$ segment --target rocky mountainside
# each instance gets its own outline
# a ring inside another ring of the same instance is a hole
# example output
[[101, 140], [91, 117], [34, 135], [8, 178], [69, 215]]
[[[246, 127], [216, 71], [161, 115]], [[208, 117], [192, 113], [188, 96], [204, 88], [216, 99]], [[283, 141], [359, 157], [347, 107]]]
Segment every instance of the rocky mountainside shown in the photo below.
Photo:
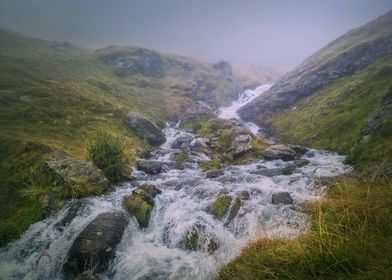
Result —
[[349, 154], [354, 161], [375, 161], [392, 160], [392, 156], [388, 156], [387, 150], [391, 139], [391, 124], [389, 107], [384, 104], [388, 98], [392, 81], [391, 71], [392, 43], [392, 11], [370, 22], [363, 26], [352, 30], [329, 44], [304, 61], [301, 65], [284, 76], [267, 92], [242, 108], [239, 113], [243, 119], [255, 121], [271, 132], [287, 141], [310, 145], [317, 147], [334, 149]]

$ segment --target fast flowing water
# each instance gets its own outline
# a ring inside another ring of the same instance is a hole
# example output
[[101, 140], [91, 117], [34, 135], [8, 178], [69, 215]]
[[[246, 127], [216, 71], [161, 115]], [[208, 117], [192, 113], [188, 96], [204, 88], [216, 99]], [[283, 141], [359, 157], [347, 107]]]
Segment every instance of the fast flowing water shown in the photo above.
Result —
[[[318, 182], [320, 177], [332, 177], [349, 171], [350, 167], [342, 163], [344, 157], [327, 151], [309, 150], [304, 156], [310, 163], [295, 170], [292, 175], [278, 175], [269, 177], [257, 174], [260, 168], [277, 170], [292, 163], [279, 160], [258, 162], [246, 165], [224, 167], [224, 175], [215, 179], [207, 179], [204, 173], [198, 167], [198, 162], [208, 159], [206, 155], [194, 152], [184, 170], [168, 169], [164, 172], [153, 176], [137, 171], [133, 174], [137, 180], [117, 186], [116, 191], [103, 196], [85, 199], [83, 205], [72, 222], [65, 226], [59, 226], [59, 223], [68, 212], [72, 201], [65, 205], [59, 213], [31, 226], [21, 238], [0, 250], [0, 279], [62, 279], [62, 267], [67, 258], [67, 253], [76, 237], [98, 214], [122, 209], [121, 200], [124, 195], [130, 195], [137, 186], [147, 182], [160, 188], [162, 193], [155, 198], [155, 206], [147, 229], [139, 229], [137, 222], [133, 217], [126, 229], [121, 242], [117, 248], [116, 257], [109, 271], [98, 276], [102, 279], [213, 279], [219, 268], [237, 256], [242, 248], [251, 240], [263, 236], [278, 236], [284, 238], [295, 238], [306, 230], [309, 217], [303, 213], [301, 206], [306, 201], [319, 199], [326, 188]], [[208, 211], [210, 205], [219, 195], [226, 194], [235, 196], [244, 191], [248, 192], [249, 200], [243, 200], [237, 217], [227, 225], [215, 219]], [[195, 224], [202, 225], [205, 230], [218, 241], [219, 247], [215, 252], [199, 251], [186, 251], [179, 245]], [[238, 118], [237, 109], [269, 88], [269, 84], [253, 90], [246, 91], [230, 106], [219, 111], [222, 118]], [[167, 139], [157, 154], [157, 161], [170, 161], [170, 154], [179, 151], [170, 148], [175, 138], [186, 135], [197, 137], [176, 127], [166, 127], [165, 132]], [[281, 191], [289, 192], [295, 201], [293, 205], [276, 205], [271, 203], [271, 193]], [[248, 127], [256, 125], [248, 123]]]

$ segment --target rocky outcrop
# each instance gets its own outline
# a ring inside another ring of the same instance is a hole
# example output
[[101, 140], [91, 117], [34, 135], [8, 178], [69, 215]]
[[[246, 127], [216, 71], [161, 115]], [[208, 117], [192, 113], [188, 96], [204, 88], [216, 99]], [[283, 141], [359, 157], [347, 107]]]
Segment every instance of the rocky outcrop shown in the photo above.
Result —
[[230, 63], [226, 61], [220, 60], [222, 61], [219, 61], [212, 66], [213, 68], [218, 70], [224, 73], [225, 75], [230, 76], [232, 75], [232, 67]]
[[272, 194], [272, 198], [271, 200], [273, 204], [283, 204], [287, 205], [288, 204], [292, 204], [293, 202], [293, 200], [290, 194], [291, 193], [285, 192], [277, 192], [279, 193], [274, 193]]
[[182, 124], [191, 123], [195, 123], [202, 120], [207, 119], [213, 118], [216, 116], [215, 115], [212, 109], [209, 105], [202, 101], [198, 101], [194, 103], [180, 116], [181, 125]]
[[189, 148], [189, 146], [193, 139], [191, 136], [183, 136], [176, 138], [173, 143], [171, 147], [173, 149], [185, 149]]
[[[268, 116], [281, 111], [289, 107], [298, 101], [312, 95], [321, 89], [337, 80], [350, 75], [370, 65], [385, 56], [392, 54], [392, 36], [389, 30], [392, 24], [392, 12], [389, 13], [361, 27], [349, 32], [328, 45], [307, 59], [298, 67], [284, 76], [265, 93], [240, 109], [239, 113], [242, 118], [247, 121], [256, 120], [263, 126], [269, 126]], [[375, 34], [371, 37], [367, 34]]]
[[108, 268], [111, 261], [115, 255], [115, 249], [118, 243], [121, 241], [123, 233], [130, 219], [122, 212], [115, 212], [113, 213], [103, 213], [98, 215], [79, 235], [74, 242], [69, 252], [67, 262], [63, 265], [64, 277], [66, 279], [74, 279], [78, 277], [85, 271], [96, 272], [100, 272]]
[[254, 148], [251, 144], [252, 138], [250, 135], [237, 135], [233, 140], [231, 146], [230, 152], [232, 155], [234, 160], [254, 150]]
[[162, 191], [153, 185], [147, 184], [143, 184], [133, 191], [132, 196], [123, 196], [123, 206], [126, 211], [131, 214], [135, 216], [141, 228], [147, 228], [149, 222], [151, 213], [154, 206], [154, 198]]
[[279, 144], [277, 145], [273, 145], [266, 149], [263, 153], [264, 158], [270, 160], [281, 159], [285, 161], [287, 161], [294, 160], [297, 154], [294, 150], [284, 145]]
[[85, 184], [94, 188], [98, 190], [106, 189], [109, 185], [109, 180], [105, 176], [103, 172], [90, 161], [75, 159], [69, 156], [61, 151], [55, 151], [46, 155], [50, 159], [45, 162], [45, 168], [46, 168], [55, 174], [56, 178], [65, 183], [72, 184]]
[[129, 112], [126, 118], [126, 122], [132, 130], [139, 138], [144, 139], [151, 145], [159, 145], [163, 144], [166, 140], [165, 136], [161, 130], [150, 120], [141, 114], [137, 112]]

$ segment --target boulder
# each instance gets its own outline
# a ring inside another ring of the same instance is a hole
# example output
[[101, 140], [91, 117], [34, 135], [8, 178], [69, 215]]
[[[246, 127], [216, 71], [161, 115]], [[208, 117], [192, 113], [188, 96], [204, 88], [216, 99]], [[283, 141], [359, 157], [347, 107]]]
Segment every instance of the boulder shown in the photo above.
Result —
[[197, 152], [198, 153], [202, 153], [208, 156], [211, 156], [212, 154], [212, 153], [209, 147], [210, 145], [211, 144], [209, 139], [207, 138], [196, 138], [194, 142], [192, 143], [190, 147], [191, 151]]
[[194, 103], [180, 116], [181, 125], [182, 124], [189, 123], [193, 123], [206, 119], [214, 118], [216, 116], [215, 115], [212, 109], [209, 105], [202, 101], [198, 101]]
[[214, 169], [216, 170], [212, 170], [206, 171], [206, 178], [216, 178], [224, 175], [224, 171], [221, 169]]
[[238, 198], [240, 198], [242, 200], [250, 200], [250, 193], [247, 191], [238, 191], [236, 194]]
[[275, 145], [271, 146], [265, 150], [264, 149], [263, 155], [265, 159], [270, 160], [280, 159], [286, 161], [294, 160], [297, 154], [294, 150], [289, 147], [284, 145], [278, 144], [279, 145]]
[[303, 155], [309, 150], [306, 148], [301, 146], [295, 145], [288, 145], [288, 147], [292, 149], [299, 155]]
[[251, 144], [252, 138], [250, 135], [237, 135], [232, 142], [231, 146], [230, 151], [233, 156], [233, 160], [234, 159], [238, 158], [254, 150], [254, 148]]
[[201, 225], [200, 223], [196, 223], [186, 234], [184, 238], [180, 242], [180, 247], [186, 250], [193, 251], [201, 251], [205, 252], [212, 253], [219, 247], [219, 241], [217, 237], [212, 233], [208, 232], [205, 225]]
[[98, 191], [106, 190], [109, 186], [109, 180], [105, 176], [103, 172], [90, 161], [75, 159], [69, 156], [61, 151], [54, 151], [46, 155], [50, 159], [45, 162], [44, 166], [49, 170], [62, 182], [73, 184], [86, 184], [94, 188]]
[[175, 139], [173, 142], [171, 146], [172, 149], [185, 149], [189, 148], [189, 146], [193, 139], [191, 136], [185, 135], [187, 136], [182, 136]]
[[273, 193], [272, 196], [272, 203], [275, 204], [292, 204], [293, 202], [293, 200], [290, 194], [291, 193], [285, 192], [279, 192], [277, 193]]
[[78, 277], [85, 271], [100, 272], [108, 268], [109, 265], [115, 256], [115, 248], [122, 238], [123, 233], [130, 220], [124, 212], [114, 212], [112, 213], [103, 213], [98, 215], [79, 235], [74, 242], [69, 252], [67, 262], [63, 265], [64, 279], [74, 279]]
[[245, 136], [246, 135], [250, 136], [252, 138], [254, 137], [253, 133], [249, 130], [248, 129], [241, 126], [236, 125], [232, 127], [231, 128], [229, 131], [230, 136], [234, 139], [235, 138], [238, 136], [243, 135]]
[[153, 175], [158, 174], [162, 171], [162, 166], [163, 166], [162, 162], [157, 161], [145, 160], [140, 160], [136, 162], [136, 168], [141, 171], [145, 172], [145, 173]]
[[162, 192], [156, 187], [152, 185], [148, 184], [143, 184], [133, 191], [132, 196], [124, 196], [122, 203], [125, 210], [132, 215], [134, 215], [138, 221], [140, 227], [145, 229], [148, 225], [151, 213], [154, 206], [154, 198]]
[[144, 139], [151, 145], [159, 145], [163, 144], [166, 140], [165, 136], [161, 130], [150, 120], [141, 114], [137, 112], [129, 112], [126, 117], [126, 122], [135, 134], [140, 138]]
[[310, 163], [310, 161], [306, 159], [299, 159], [294, 161], [294, 165], [295, 165], [300, 168], [301, 167], [302, 167]]
[[229, 195], [220, 195], [210, 206], [210, 211], [213, 216], [217, 219], [222, 221], [226, 227], [226, 225], [227, 225], [234, 219], [238, 212], [241, 206], [241, 200], [237, 197], [233, 197]]

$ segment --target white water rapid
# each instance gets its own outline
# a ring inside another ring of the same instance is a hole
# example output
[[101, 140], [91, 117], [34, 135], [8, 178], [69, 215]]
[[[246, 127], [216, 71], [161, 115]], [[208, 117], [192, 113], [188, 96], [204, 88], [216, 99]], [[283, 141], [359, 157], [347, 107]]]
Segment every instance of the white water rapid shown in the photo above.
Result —
[[[62, 268], [67, 258], [67, 254], [73, 242], [83, 229], [100, 213], [122, 209], [121, 200], [124, 195], [130, 195], [137, 186], [147, 182], [156, 186], [163, 192], [155, 198], [155, 204], [148, 227], [144, 229], [139, 229], [136, 219], [132, 218], [126, 229], [121, 242], [117, 247], [116, 256], [109, 270], [99, 275], [100, 279], [126, 280], [131, 279], [213, 279], [220, 267], [236, 257], [247, 243], [256, 237], [269, 236], [288, 238], [295, 238], [306, 229], [309, 217], [302, 211], [301, 206], [306, 201], [319, 199], [326, 188], [319, 183], [319, 178], [336, 176], [349, 171], [350, 167], [342, 163], [344, 157], [331, 152], [315, 150], [310, 150], [301, 158], [309, 160], [309, 164], [297, 168], [292, 175], [264, 176], [256, 173], [261, 169], [279, 170], [292, 163], [279, 160], [267, 161], [262, 160], [248, 165], [224, 166], [224, 176], [213, 179], [207, 179], [205, 173], [198, 168], [198, 162], [208, 159], [205, 154], [193, 153], [184, 170], [169, 169], [157, 175], [148, 175], [140, 171], [133, 172], [136, 180], [118, 185], [114, 192], [98, 197], [84, 199], [76, 217], [66, 226], [57, 225], [69, 211], [71, 201], [57, 214], [32, 225], [19, 239], [0, 250], [0, 279], [24, 279], [28, 280], [63, 279]], [[248, 192], [249, 200], [243, 200], [237, 217], [227, 225], [215, 219], [208, 211], [209, 206], [219, 195], [226, 194], [235, 196], [244, 191]], [[218, 249], [212, 253], [200, 251], [186, 251], [179, 245], [188, 232], [196, 224], [202, 225], [219, 243]], [[246, 90], [230, 107], [220, 109], [220, 118], [238, 118], [236, 111], [240, 107], [265, 91], [271, 85], [263, 85], [254, 90]], [[174, 127], [165, 128], [167, 140], [156, 154], [156, 160], [168, 162], [171, 154], [179, 151], [171, 148], [173, 141], [180, 136], [189, 135], [195, 139], [195, 135]], [[294, 201], [292, 205], [277, 205], [271, 203], [271, 193], [285, 191], [290, 193]]]

